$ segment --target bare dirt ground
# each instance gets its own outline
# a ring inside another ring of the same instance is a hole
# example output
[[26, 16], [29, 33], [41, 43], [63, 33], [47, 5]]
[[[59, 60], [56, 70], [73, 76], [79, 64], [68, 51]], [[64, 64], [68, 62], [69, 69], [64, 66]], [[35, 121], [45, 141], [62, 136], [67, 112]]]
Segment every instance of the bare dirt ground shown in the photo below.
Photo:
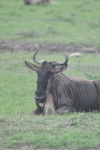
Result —
[[17, 40], [0, 40], [0, 50], [2, 50], [4, 52], [19, 52], [30, 51], [34, 51], [39, 48], [39, 49], [49, 51], [60, 52], [61, 50], [62, 49], [69, 53], [77, 52], [82, 53], [100, 53], [100, 46], [84, 46], [68, 45], [54, 44], [56, 45], [48, 44], [39, 45], [38, 43], [32, 43], [34, 42], [28, 43], [30, 42], [24, 42], [26, 41], [22, 42]]
[[[45, 148], [41, 149], [43, 148], [33, 148], [33, 150], [73, 150], [75, 149], [65, 148], [55, 148], [51, 149]], [[0, 150], [24, 150], [28, 150], [28, 148], [31, 149], [27, 146], [22, 147], [21, 149], [20, 148], [18, 149], [12, 149], [6, 148], [8, 149], [4, 148], [1, 148]], [[83, 149], [84, 150], [100, 150], [100, 147], [96, 148], [95, 148]], [[82, 150], [82, 149], [81, 148], [81, 150]]]

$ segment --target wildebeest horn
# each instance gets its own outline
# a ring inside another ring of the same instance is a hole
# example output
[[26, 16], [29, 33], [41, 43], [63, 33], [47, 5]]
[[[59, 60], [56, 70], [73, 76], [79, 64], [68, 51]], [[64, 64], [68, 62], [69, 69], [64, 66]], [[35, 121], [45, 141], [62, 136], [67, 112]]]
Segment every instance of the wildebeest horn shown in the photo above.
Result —
[[55, 61], [51, 61], [49, 62], [56, 66], [67, 64], [68, 60], [68, 56], [66, 54], [64, 50], [62, 50], [65, 56], [65, 61], [62, 63], [60, 63]]
[[37, 63], [41, 65], [42, 62], [37, 61], [35, 57], [36, 57], [36, 55], [39, 50], [40, 49], [37, 49], [33, 56], [33, 60]]

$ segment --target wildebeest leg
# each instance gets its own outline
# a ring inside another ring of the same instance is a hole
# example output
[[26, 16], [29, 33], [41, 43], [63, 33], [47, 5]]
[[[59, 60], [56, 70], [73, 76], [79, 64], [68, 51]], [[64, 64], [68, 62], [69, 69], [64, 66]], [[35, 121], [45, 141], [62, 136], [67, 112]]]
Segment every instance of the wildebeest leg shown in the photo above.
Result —
[[68, 112], [71, 112], [72, 111], [70, 107], [66, 106], [63, 106], [58, 109], [56, 111], [57, 114], [63, 115]]
[[39, 108], [37, 106], [37, 109], [29, 113], [32, 115], [39, 115], [43, 113], [43, 111]]
[[53, 101], [53, 99], [52, 95], [48, 93], [47, 96], [48, 98], [45, 104], [44, 109], [44, 114], [52, 114], [53, 113], [54, 115], [55, 111], [54, 105]]

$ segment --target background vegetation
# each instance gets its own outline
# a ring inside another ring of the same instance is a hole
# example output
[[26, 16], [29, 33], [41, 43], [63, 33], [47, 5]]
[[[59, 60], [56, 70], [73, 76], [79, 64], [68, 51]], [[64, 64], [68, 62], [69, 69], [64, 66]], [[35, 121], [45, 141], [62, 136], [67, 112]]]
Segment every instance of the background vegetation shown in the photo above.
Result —
[[18, 39], [41, 43], [49, 43], [53, 44], [56, 43], [67, 44], [88, 45], [100, 45], [100, 14], [100, 0], [51, 0], [51, 4], [35, 5], [37, 6], [29, 5], [24, 5], [23, 0], [0, 0], [0, 39]]
[[[16, 149], [18, 150], [23, 149], [27, 150], [40, 149], [46, 150], [51, 149], [53, 150], [58, 149], [70, 149], [75, 150], [84, 149], [91, 148], [89, 149], [95, 148], [99, 149], [100, 145], [100, 113], [93, 112], [91, 113], [75, 113], [63, 115], [64, 116], [55, 115], [35, 116], [29, 115], [29, 112], [33, 111], [36, 107], [34, 99], [34, 93], [36, 89], [36, 82], [37, 78], [36, 73], [28, 71], [24, 63], [25, 60], [33, 63], [32, 56], [34, 52], [32, 51], [28, 52], [8, 53], [4, 53], [0, 46], [0, 150], [9, 150]], [[73, 44], [78, 45], [99, 46], [100, 37], [99, 33], [100, 29], [100, 0], [72, 0], [68, 1], [59, 0], [51, 1], [51, 4], [44, 5], [30, 6], [24, 6], [22, 0], [0, 0], [0, 40], [17, 40], [25, 42], [32, 42], [42, 44]], [[83, 54], [79, 57], [70, 57], [70, 54], [68, 54], [69, 58], [68, 69], [63, 73], [68, 76], [80, 77], [85, 78], [91, 80], [96, 79], [100, 79], [100, 56], [99, 52], [94, 54]], [[38, 60], [48, 60], [64, 61], [64, 56], [60, 53], [48, 52], [44, 51], [40, 51], [37, 56]]]

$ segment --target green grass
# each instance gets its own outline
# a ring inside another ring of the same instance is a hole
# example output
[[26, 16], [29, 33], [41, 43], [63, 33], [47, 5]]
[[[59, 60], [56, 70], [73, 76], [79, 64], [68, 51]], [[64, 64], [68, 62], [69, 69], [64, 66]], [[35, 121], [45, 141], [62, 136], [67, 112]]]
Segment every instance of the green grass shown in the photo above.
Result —
[[56, 1], [51, 0], [51, 3], [55, 2], [54, 4], [40, 5], [35, 5], [37, 6], [32, 5], [28, 6], [23, 4], [23, 0], [1, 0], [0, 3], [0, 39], [18, 39], [31, 42], [37, 42], [40, 44], [47, 43], [56, 44], [54, 43], [65, 44], [87, 45], [100, 45], [100, 14], [100, 1], [98, 0], [80, 0], [76, 1], [70, 0], [54, 0]]
[[[62, 116], [56, 115], [34, 116], [28, 114], [32, 111], [37, 108], [36, 107], [34, 99], [34, 94], [36, 90], [36, 84], [37, 78], [36, 73], [29, 71], [26, 67], [24, 63], [25, 60], [33, 63], [32, 56], [34, 52], [12, 53], [3, 53], [3, 49], [0, 53], [0, 149], [4, 149], [8, 150], [16, 149], [20, 150], [24, 149], [27, 150], [31, 150], [40, 148], [44, 150], [51, 149], [62, 148], [66, 149], [69, 148], [74, 150], [78, 150], [95, 147], [96, 148], [100, 147], [100, 113], [73, 113], [64, 115]], [[100, 0], [56, 0], [55, 1], [51, 0], [51, 3], [55, 2], [54, 4], [40, 5], [35, 6], [33, 5], [27, 6], [23, 4], [23, 0], [0, 0], [0, 40], [17, 40], [29, 42], [39, 43], [40, 45], [47, 44], [69, 44], [95, 46], [100, 46]], [[100, 79], [100, 54], [90, 54], [86, 55], [82, 54], [81, 57], [69, 57], [68, 69], [63, 73], [68, 76], [79, 77], [85, 78], [91, 80], [96, 79]], [[38, 60], [52, 60], [63, 61], [64, 59], [64, 55], [50, 52], [40, 51], [37, 57]]]
[[[56, 149], [57, 148], [66, 148], [64, 149], [70, 148], [76, 150], [89, 148], [94, 147], [100, 147], [100, 113], [77, 113], [67, 114], [63, 116], [55, 115], [35, 116], [29, 115], [29, 112], [33, 111], [36, 107], [34, 99], [34, 93], [36, 89], [36, 82], [37, 78], [36, 73], [32, 72], [32, 73], [29, 72], [24, 63], [25, 60], [33, 63], [32, 56], [34, 52], [25, 52], [21, 53], [0, 53], [0, 147], [8, 149], [16, 149], [20, 150], [21, 149], [32, 150], [36, 148], [47, 149], [52, 148]], [[69, 57], [68, 69], [63, 73], [68, 76], [80, 77], [90, 79], [100, 79], [100, 54], [90, 54], [86, 55], [82, 55], [81, 57]], [[64, 57], [60, 52], [59, 54], [50, 52], [40, 51], [37, 56], [37, 60], [52, 60], [63, 61]]]
[[39, 116], [37, 117], [26, 114], [18, 113], [14, 114], [4, 115], [0, 117], [6, 118], [0, 120], [1, 128], [0, 137], [1, 135], [1, 144], [0, 146], [7, 148], [11, 148], [15, 149], [16, 148], [21, 149], [27, 146], [26, 148], [27, 150], [31, 149], [39, 148], [44, 149], [45, 147], [49, 149], [50, 148], [61, 148], [59, 147], [66, 148], [71, 148], [75, 150], [78, 149], [85, 149], [91, 147], [96, 147], [100, 146], [100, 115], [98, 114], [91, 113], [85, 114], [86, 113], [78, 114], [74, 113], [67, 116], [66, 115], [62, 116], [52, 116], [54, 115]]

